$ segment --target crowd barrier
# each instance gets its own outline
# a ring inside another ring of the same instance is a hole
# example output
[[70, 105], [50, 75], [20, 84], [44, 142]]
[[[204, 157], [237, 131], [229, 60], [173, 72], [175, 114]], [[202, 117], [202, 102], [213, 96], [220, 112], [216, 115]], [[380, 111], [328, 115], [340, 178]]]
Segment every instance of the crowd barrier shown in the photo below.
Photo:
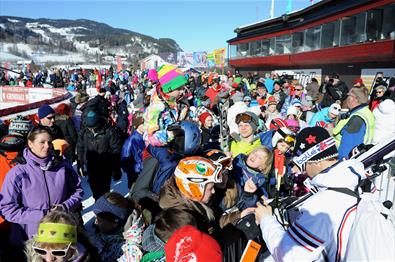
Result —
[[0, 109], [0, 117], [4, 117], [8, 115], [19, 113], [37, 108], [44, 104], [51, 104], [67, 99], [72, 95], [68, 91], [62, 88], [45, 88], [13, 86], [0, 86], [0, 103], [17, 103], [21, 105], [19, 105], [8, 107], [9, 108]]

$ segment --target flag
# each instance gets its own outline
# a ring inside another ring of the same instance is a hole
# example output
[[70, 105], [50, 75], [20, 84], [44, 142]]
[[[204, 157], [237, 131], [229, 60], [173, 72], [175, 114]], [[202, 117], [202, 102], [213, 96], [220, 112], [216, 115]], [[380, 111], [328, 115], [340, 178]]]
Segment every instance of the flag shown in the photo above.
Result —
[[286, 12], [284, 13], [289, 14], [292, 10], [292, 0], [287, 0]]

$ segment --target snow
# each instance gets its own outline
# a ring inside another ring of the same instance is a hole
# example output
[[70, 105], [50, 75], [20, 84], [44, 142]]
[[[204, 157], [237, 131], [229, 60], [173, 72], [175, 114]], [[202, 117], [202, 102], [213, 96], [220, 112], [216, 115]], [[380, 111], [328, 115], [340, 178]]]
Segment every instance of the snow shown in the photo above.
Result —
[[17, 23], [21, 21], [14, 19], [12, 19], [8, 18], [8, 21], [13, 23]]
[[23, 58], [6, 52], [0, 51], [0, 60], [1, 62], [6, 61], [16, 61], [23, 60]]

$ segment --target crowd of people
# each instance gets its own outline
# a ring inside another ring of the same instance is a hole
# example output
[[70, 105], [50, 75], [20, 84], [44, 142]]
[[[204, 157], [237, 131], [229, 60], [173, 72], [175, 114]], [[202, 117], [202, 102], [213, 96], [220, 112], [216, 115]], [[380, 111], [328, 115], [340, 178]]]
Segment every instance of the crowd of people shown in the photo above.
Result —
[[[306, 86], [287, 76], [280, 76], [274, 72], [260, 75], [256, 72], [243, 75], [238, 72], [222, 75], [191, 70], [183, 72], [171, 65], [164, 65], [155, 70], [87, 70], [63, 70], [28, 72], [13, 80], [1, 75], [1, 83], [7, 85], [40, 86], [47, 83], [54, 87], [63, 87], [74, 93], [70, 101], [53, 106], [43, 104], [34, 116], [21, 116], [1, 122], [0, 130], [0, 261], [11, 261], [239, 261], [251, 239], [262, 245], [257, 260], [339, 261], [347, 259], [347, 244], [355, 216], [357, 198], [333, 190], [339, 188], [355, 191], [361, 180], [367, 180], [363, 164], [351, 158], [353, 149], [362, 144], [376, 144], [384, 139], [395, 135], [395, 77], [387, 83], [379, 77], [370, 92], [361, 79], [355, 79], [353, 86], [348, 87], [336, 73], [324, 77], [322, 83], [313, 77]], [[83, 194], [80, 176], [86, 176], [95, 202], [93, 206], [95, 221], [92, 226], [84, 226], [81, 215]], [[313, 192], [286, 221], [280, 221], [273, 211], [279, 199], [301, 197]], [[111, 190], [111, 180], [119, 181], [125, 175], [130, 193], [126, 196]], [[88, 96], [88, 89], [96, 90], [97, 96]]]

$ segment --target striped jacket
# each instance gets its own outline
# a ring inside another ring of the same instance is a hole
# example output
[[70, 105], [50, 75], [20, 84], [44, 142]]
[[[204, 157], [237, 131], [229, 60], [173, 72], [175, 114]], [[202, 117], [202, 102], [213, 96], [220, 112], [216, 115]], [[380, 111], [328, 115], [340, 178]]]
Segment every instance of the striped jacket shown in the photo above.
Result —
[[276, 261], [341, 261], [343, 260], [351, 228], [355, 217], [357, 202], [356, 198], [351, 196], [330, 190], [325, 190], [329, 187], [345, 187], [354, 190], [360, 180], [365, 178], [364, 168], [362, 164], [353, 159], [340, 162], [322, 172], [309, 181], [318, 190], [312, 196], [303, 202], [298, 208], [295, 218], [290, 227], [286, 230], [279, 224], [274, 216], [267, 216], [262, 218], [260, 225], [263, 237], [270, 252]]

